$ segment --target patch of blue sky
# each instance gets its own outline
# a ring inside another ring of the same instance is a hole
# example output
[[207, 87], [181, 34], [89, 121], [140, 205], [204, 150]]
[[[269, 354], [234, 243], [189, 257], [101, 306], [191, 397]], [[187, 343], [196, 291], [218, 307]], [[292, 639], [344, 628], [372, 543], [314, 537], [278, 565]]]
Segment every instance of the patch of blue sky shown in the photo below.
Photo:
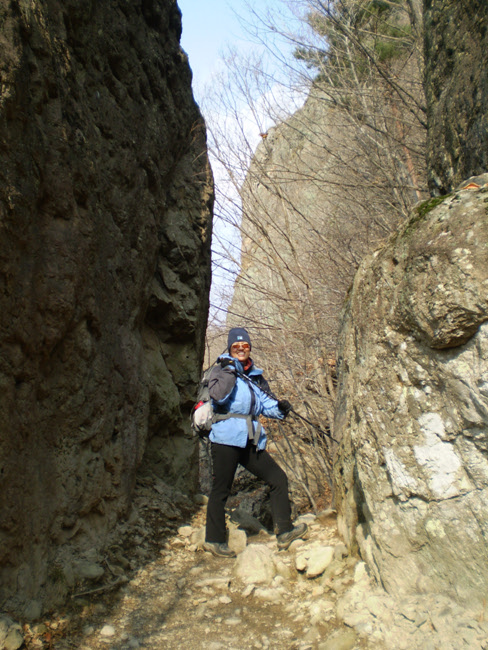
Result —
[[[266, 15], [273, 14], [282, 27], [278, 32], [284, 32], [296, 19], [288, 9], [289, 5], [285, 0], [261, 0], [258, 8], [241, 0], [177, 0], [182, 14], [182, 35], [181, 44], [188, 56], [193, 75], [193, 92], [207, 123], [209, 132], [210, 158], [216, 186], [216, 200], [212, 249], [213, 271], [211, 298], [211, 321], [225, 322], [226, 310], [231, 300], [233, 283], [239, 271], [241, 243], [239, 227], [241, 212], [239, 189], [254, 151], [261, 140], [261, 134], [296, 110], [303, 103], [305, 96], [303, 86], [294, 90], [286, 64], [286, 60], [292, 60], [293, 43], [280, 39], [280, 34], [266, 27]], [[233, 73], [231, 67], [226, 62], [240, 57], [265, 72], [253, 77], [252, 66], [242, 68], [242, 74], [248, 77], [240, 80], [241, 87], [247, 88], [243, 93], [228, 94], [225, 102], [218, 101], [222, 87], [229, 86], [226, 76]], [[224, 164], [218, 159], [226, 158], [230, 164]], [[219, 132], [226, 134], [218, 143]], [[229, 151], [221, 151], [230, 144]], [[234, 172], [230, 179], [229, 168]], [[215, 152], [220, 146], [220, 156]]]

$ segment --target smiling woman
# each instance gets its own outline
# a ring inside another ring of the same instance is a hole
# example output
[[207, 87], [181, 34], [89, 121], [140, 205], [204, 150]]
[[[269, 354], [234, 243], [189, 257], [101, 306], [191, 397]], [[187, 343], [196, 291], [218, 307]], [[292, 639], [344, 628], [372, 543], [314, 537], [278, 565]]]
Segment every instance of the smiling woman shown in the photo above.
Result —
[[267, 437], [259, 419], [260, 416], [283, 420], [292, 408], [288, 401], [276, 399], [270, 391], [261, 369], [257, 368], [250, 357], [251, 341], [248, 331], [240, 326], [229, 330], [227, 346], [228, 353], [220, 356], [209, 377], [208, 388], [216, 416], [210, 435], [213, 474], [212, 488], [207, 507], [206, 536], [204, 549], [214, 555], [224, 557], [235, 557], [235, 549], [228, 547], [225, 520], [225, 504], [230, 493], [235, 473], [239, 464], [270, 486], [270, 498], [274, 529], [277, 536], [278, 549], [287, 549], [293, 541], [305, 535], [307, 531], [306, 523], [294, 527], [291, 520], [291, 507], [288, 494], [288, 479], [286, 474], [266, 450]]

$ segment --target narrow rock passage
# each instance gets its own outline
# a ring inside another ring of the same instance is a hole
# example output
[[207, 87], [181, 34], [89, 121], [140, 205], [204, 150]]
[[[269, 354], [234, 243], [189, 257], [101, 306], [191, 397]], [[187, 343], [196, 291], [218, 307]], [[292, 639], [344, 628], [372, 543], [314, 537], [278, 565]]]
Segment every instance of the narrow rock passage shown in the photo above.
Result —
[[[139, 483], [133, 513], [106, 557], [100, 560], [106, 568], [104, 578], [96, 584], [76, 586], [70, 606], [42, 622], [23, 627], [27, 648], [94, 650], [167, 649], [237, 650], [265, 648], [272, 650], [333, 650], [437, 648], [488, 648], [488, 627], [475, 612], [467, 612], [441, 596], [418, 597], [396, 602], [370, 580], [364, 562], [349, 556], [338, 535], [333, 511], [301, 516], [309, 525], [308, 539], [295, 541], [288, 551], [277, 551], [275, 537], [263, 532], [244, 540], [244, 532], [231, 525], [232, 543], [243, 547], [236, 560], [217, 558], [199, 549], [203, 536], [205, 505], [194, 505], [157, 479], [147, 478]], [[111, 589], [115, 577], [122, 586]]]

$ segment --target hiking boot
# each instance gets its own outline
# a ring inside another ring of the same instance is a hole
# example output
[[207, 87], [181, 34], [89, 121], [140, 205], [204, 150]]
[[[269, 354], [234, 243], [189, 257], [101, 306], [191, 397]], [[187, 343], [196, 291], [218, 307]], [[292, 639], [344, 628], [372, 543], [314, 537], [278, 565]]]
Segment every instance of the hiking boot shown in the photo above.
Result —
[[233, 558], [236, 557], [236, 553], [230, 549], [227, 543], [214, 543], [205, 541], [203, 545], [203, 549], [211, 553], [216, 556]]
[[293, 541], [297, 539], [301, 538], [308, 532], [308, 527], [306, 523], [302, 523], [297, 526], [293, 527], [290, 531], [277, 535], [277, 544], [279, 550], [287, 550]]

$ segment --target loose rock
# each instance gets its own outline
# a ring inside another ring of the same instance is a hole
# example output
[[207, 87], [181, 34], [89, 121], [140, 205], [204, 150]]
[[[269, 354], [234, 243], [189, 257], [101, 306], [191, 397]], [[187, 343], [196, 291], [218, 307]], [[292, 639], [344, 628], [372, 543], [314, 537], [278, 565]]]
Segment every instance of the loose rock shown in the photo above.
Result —
[[[44, 634], [56, 634], [55, 647], [63, 650], [74, 647], [86, 650], [104, 650], [115, 643], [120, 650], [142, 647], [146, 650], [191, 648], [197, 650], [243, 648], [297, 650], [418, 650], [486, 650], [488, 639], [488, 623], [484, 622], [482, 610], [464, 610], [443, 595], [421, 594], [396, 601], [376, 584], [362, 560], [348, 556], [344, 556], [334, 519], [313, 519], [308, 539], [296, 550], [278, 551], [275, 541], [266, 536], [256, 536], [235, 560], [222, 560], [206, 553], [194, 553], [187, 544], [172, 546], [172, 539], [184, 540], [179, 531], [183, 527], [192, 527], [192, 535], [203, 528], [206, 510], [203, 506], [190, 518], [178, 522], [168, 540], [168, 549], [161, 548], [159, 523], [148, 518], [144, 526], [148, 536], [157, 540], [153, 553], [143, 564], [139, 561], [127, 584], [116, 593], [102, 593], [97, 601], [87, 601], [83, 610], [71, 613], [69, 626], [63, 619], [53, 619], [38, 627], [37, 640], [41, 642]], [[296, 564], [300, 555], [306, 559], [306, 571], [315, 554], [334, 558], [322, 574], [315, 577], [297, 571]], [[119, 550], [133, 562], [130, 546], [134, 538], [128, 530], [127, 542], [121, 542]], [[0, 634], [5, 634], [15, 622], [0, 617]], [[145, 492], [146, 513], [154, 512], [149, 494]], [[137, 638], [132, 635], [134, 628], [139, 633]], [[162, 497], [158, 490], [155, 503]]]

